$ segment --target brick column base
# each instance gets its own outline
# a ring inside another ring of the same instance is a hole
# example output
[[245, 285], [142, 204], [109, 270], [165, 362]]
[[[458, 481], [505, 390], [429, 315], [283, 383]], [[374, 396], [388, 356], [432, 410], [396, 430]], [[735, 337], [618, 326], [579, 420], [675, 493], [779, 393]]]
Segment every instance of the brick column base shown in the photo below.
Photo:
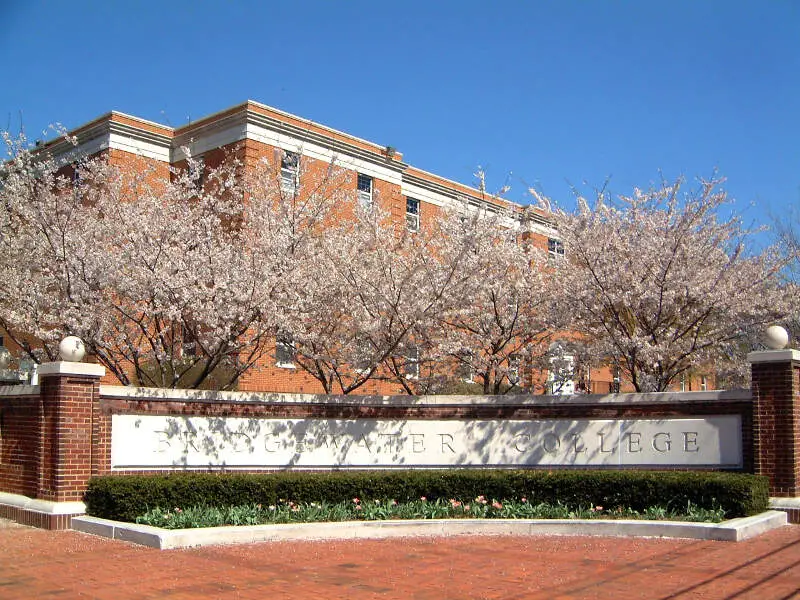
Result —
[[92, 451], [93, 407], [99, 400], [99, 380], [105, 373], [105, 369], [99, 365], [83, 363], [58, 362], [44, 364], [40, 367], [39, 374], [41, 383], [40, 460], [36, 499], [57, 502], [80, 502], [92, 472]]
[[753, 352], [748, 355], [748, 360], [751, 364], [753, 397], [754, 401], [754, 435], [755, 471], [768, 477], [770, 481], [770, 493], [772, 497], [789, 498], [800, 497], [800, 350], [773, 350], [762, 352]]

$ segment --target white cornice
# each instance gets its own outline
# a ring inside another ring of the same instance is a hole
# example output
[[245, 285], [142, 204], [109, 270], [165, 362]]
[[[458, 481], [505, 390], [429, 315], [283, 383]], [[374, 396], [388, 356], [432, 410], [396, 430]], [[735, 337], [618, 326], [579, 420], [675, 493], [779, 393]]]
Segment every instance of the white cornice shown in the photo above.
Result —
[[727, 402], [740, 402], [749, 400], [752, 396], [749, 390], [708, 391], [704, 392], [677, 392], [593, 395], [551, 396], [539, 395], [471, 396], [439, 395], [423, 396], [341, 395], [303, 394], [268, 392], [246, 392], [145, 388], [122, 386], [100, 385], [100, 396], [106, 398], [122, 398], [134, 400], [161, 401], [234, 402], [248, 403], [346, 405], [371, 406], [460, 406], [465, 405], [510, 406], [590, 405], [627, 407], [633, 404], [663, 405], [668, 404]]

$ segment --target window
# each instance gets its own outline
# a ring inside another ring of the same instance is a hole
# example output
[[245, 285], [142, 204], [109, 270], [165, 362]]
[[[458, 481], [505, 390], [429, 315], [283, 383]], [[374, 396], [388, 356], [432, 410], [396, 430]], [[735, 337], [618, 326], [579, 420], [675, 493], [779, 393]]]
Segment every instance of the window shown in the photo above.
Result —
[[408, 231], [413, 232], [419, 231], [420, 225], [420, 201], [412, 198], [406, 198], [406, 224]]
[[565, 254], [564, 246], [562, 241], [552, 238], [548, 238], [548, 252], [550, 257], [558, 259], [563, 258]]
[[456, 367], [456, 374], [464, 383], [473, 383], [475, 379], [473, 364], [474, 357], [472, 353], [467, 351], [459, 352], [458, 361], [459, 361]]
[[708, 384], [706, 376], [702, 375], [700, 379], [700, 391], [707, 391], [708, 388]]
[[614, 367], [612, 381], [610, 387], [610, 393], [615, 394], [620, 393], [621, 383], [621, 370], [618, 366]]
[[372, 366], [373, 354], [371, 343], [368, 339], [362, 338], [354, 341], [354, 346], [356, 351], [353, 363], [353, 368], [356, 373], [363, 374], [369, 373]]
[[357, 177], [357, 195], [359, 203], [361, 204], [363, 208], [371, 208], [373, 201], [373, 182], [372, 177], [365, 175], [359, 173]]
[[516, 354], [511, 354], [508, 359], [509, 365], [507, 375], [508, 380], [511, 385], [514, 386], [518, 384], [520, 380], [520, 371], [521, 359], [520, 355]]
[[284, 151], [281, 161], [281, 187], [283, 191], [290, 194], [294, 194], [298, 186], [299, 176], [299, 166], [300, 158], [298, 153], [288, 151]]
[[280, 331], [276, 337], [276, 347], [275, 354], [276, 366], [283, 368], [295, 368], [294, 360], [295, 356], [292, 335], [284, 331]]
[[412, 346], [407, 348], [404, 354], [404, 374], [406, 379], [418, 379], [420, 374], [420, 364], [419, 366], [420, 357], [419, 348], [416, 346]]
[[686, 376], [685, 374], [681, 374], [680, 379], [680, 391], [683, 392], [687, 391], [686, 388]]

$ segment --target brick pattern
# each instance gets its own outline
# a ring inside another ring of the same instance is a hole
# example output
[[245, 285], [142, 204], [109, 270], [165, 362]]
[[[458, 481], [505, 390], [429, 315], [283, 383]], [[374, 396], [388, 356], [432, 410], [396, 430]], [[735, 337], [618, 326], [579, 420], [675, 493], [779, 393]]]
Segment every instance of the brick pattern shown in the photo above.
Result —
[[51, 514], [34, 511], [14, 506], [0, 504], [0, 518], [10, 519], [21, 524], [43, 529], [58, 530], [71, 529], [71, 519], [75, 516], [82, 516], [79, 514]]
[[98, 600], [140, 600], [144, 598], [194, 599], [303, 599], [394, 600], [497, 599], [552, 600], [605, 599], [624, 600], [786, 600], [797, 597], [800, 584], [800, 527], [785, 527], [739, 543], [677, 539], [564, 536], [463, 536], [401, 539], [282, 542], [204, 547], [183, 551], [163, 551], [76, 532], [44, 532], [27, 528], [0, 529], [0, 594], [4, 600], [28, 600], [32, 598], [90, 598]]
[[81, 500], [91, 473], [92, 459], [92, 427], [93, 405], [99, 398], [99, 385], [96, 377], [70, 376], [43, 376], [41, 385], [43, 402], [42, 421], [42, 435], [39, 443], [41, 456], [37, 498], [59, 502]]
[[788, 523], [793, 524], [800, 524], [800, 508], [792, 508], [776, 507], [771, 510], [778, 510], [787, 513], [787, 517]]
[[752, 369], [752, 387], [754, 399], [754, 450], [756, 458], [755, 471], [770, 478], [771, 495], [777, 497], [800, 497], [800, 364], [792, 362], [766, 362], [753, 364]]
[[19, 396], [3, 399], [0, 403], [0, 491], [34, 497], [38, 490], [41, 398], [37, 396]]

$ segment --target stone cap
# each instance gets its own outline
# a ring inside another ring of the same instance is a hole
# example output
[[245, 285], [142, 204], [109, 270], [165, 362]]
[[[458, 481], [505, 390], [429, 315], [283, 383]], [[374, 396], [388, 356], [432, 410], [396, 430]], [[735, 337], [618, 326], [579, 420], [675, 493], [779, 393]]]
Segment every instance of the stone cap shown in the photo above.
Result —
[[747, 361], [752, 364], [771, 362], [800, 362], [800, 351], [793, 349], [781, 349], [779, 350], [771, 350], [752, 352], [748, 353], [747, 357]]
[[44, 377], [58, 375], [77, 375], [101, 378], [105, 375], [106, 369], [101, 365], [89, 363], [60, 361], [58, 362], [51, 362], [40, 365], [38, 373], [40, 377]]

